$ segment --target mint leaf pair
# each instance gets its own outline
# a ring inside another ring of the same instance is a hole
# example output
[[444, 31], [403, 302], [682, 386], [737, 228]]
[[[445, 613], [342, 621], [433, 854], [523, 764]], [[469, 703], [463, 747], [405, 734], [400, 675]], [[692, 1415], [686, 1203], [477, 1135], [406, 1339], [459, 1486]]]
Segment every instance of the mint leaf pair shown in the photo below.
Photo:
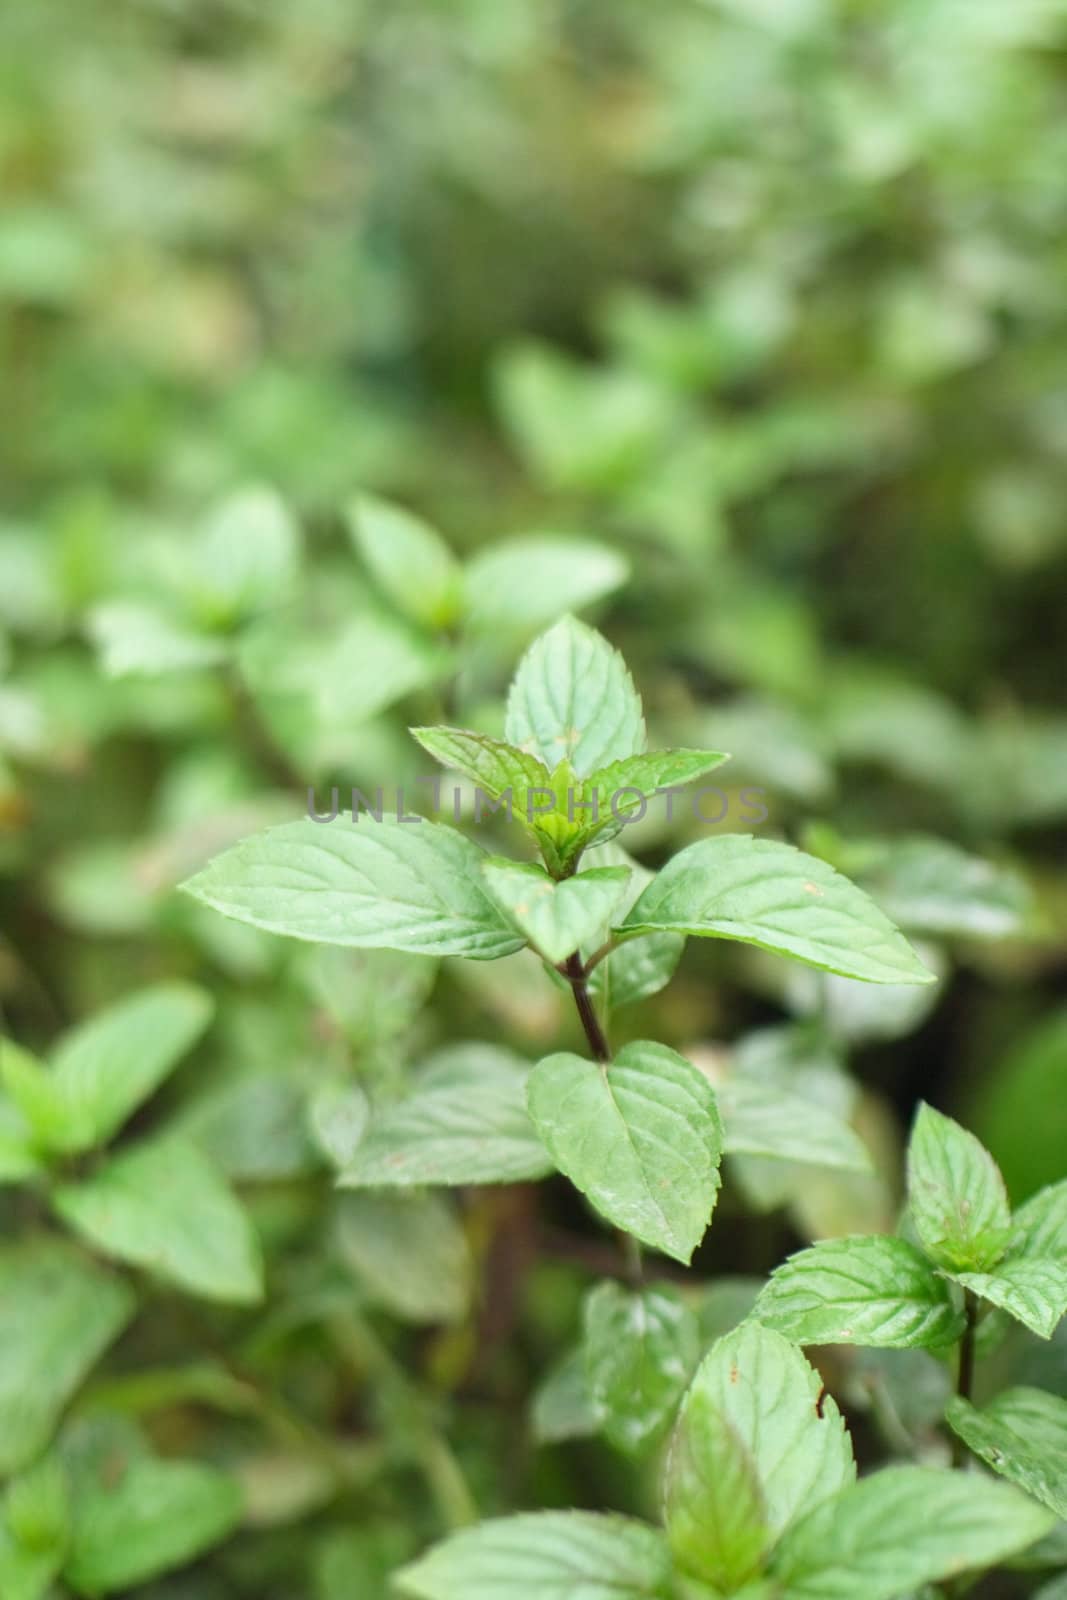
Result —
[[249, 1218], [215, 1166], [193, 1143], [169, 1133], [128, 1144], [83, 1178], [62, 1178], [50, 1170], [57, 1160], [104, 1146], [163, 1083], [205, 1029], [213, 1012], [209, 996], [190, 984], [171, 983], [148, 988], [111, 1007], [65, 1035], [45, 1063], [5, 1041], [0, 1044], [0, 1107], [6, 1136], [47, 1187], [53, 1210], [81, 1237], [106, 1254], [143, 1267], [195, 1294], [224, 1301], [247, 1302], [257, 1299], [263, 1287], [259, 1247]]
[[960, 1338], [965, 1324], [962, 1289], [1003, 1310], [1046, 1339], [1067, 1310], [1067, 1182], [1042, 1191], [1013, 1215], [997, 1164], [976, 1138], [953, 1121], [924, 1104], [917, 1115], [908, 1150], [908, 1216], [919, 1247], [902, 1238], [847, 1238], [821, 1242], [795, 1255], [773, 1274], [759, 1301], [760, 1319], [801, 1343], [853, 1343], [888, 1347], [941, 1346]]
[[511, 813], [535, 839], [553, 876], [567, 875], [584, 849], [613, 838], [656, 789], [681, 785], [705, 775], [728, 758], [719, 752], [680, 750], [645, 755], [646, 731], [641, 701], [621, 657], [598, 633], [567, 617], [534, 643], [520, 664], [508, 700], [504, 742], [460, 728], [423, 728], [412, 730], [421, 744], [445, 765], [464, 774], [494, 802], [510, 796]]
[[626, 559], [604, 544], [572, 535], [525, 535], [485, 548], [463, 567], [439, 532], [423, 518], [398, 505], [375, 496], [361, 495], [348, 506], [347, 519], [352, 540], [376, 585], [398, 611], [420, 626], [435, 629], [465, 627], [476, 633], [501, 630], [534, 631], [562, 609], [581, 609], [619, 588], [630, 574]]

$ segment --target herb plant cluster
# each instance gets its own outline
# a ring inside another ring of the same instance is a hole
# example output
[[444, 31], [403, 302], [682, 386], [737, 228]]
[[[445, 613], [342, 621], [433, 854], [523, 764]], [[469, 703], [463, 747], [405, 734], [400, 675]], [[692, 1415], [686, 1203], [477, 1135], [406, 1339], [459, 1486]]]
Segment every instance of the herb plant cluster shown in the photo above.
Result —
[[38, 0], [0, 9], [0, 330], [6, 401], [0, 455], [0, 1600], [1067, 1600], [1067, 748], [1061, 632], [1067, 589], [1064, 237], [1067, 11], [1059, 0], [317, 0]]

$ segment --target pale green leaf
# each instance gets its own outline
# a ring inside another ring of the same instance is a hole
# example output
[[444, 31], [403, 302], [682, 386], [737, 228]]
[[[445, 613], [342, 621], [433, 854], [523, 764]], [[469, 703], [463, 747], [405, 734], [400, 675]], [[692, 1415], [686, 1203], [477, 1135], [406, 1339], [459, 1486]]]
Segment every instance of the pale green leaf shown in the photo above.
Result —
[[366, 1093], [358, 1084], [326, 1083], [314, 1092], [308, 1106], [308, 1126], [312, 1141], [335, 1167], [344, 1167], [351, 1161], [366, 1131], [370, 1116], [370, 1106]]
[[672, 858], [637, 900], [620, 930], [625, 938], [645, 932], [665, 931], [739, 940], [822, 969], [871, 982], [890, 983], [935, 981], [900, 934], [865, 894], [823, 862], [779, 841], [736, 835], [721, 835], [697, 841]]
[[645, 747], [645, 728], [640, 699], [621, 656], [597, 632], [567, 616], [533, 643], [520, 663], [509, 695], [505, 730], [508, 741], [542, 760], [552, 771], [566, 758], [578, 777], [587, 777], [608, 763], [640, 753]]
[[318, 1166], [306, 1126], [304, 1086], [286, 1073], [246, 1071], [230, 1078], [216, 1081], [183, 1108], [167, 1129], [194, 1143], [226, 1177], [236, 1182], [262, 1182], [279, 1181], [305, 1175]]
[[862, 1172], [872, 1170], [867, 1148], [852, 1128], [832, 1111], [808, 1099], [755, 1076], [738, 1070], [715, 1082], [725, 1129], [725, 1149], [728, 1154], [750, 1154], [813, 1165]]
[[190, 1461], [164, 1461], [146, 1457], [126, 1462], [119, 1475], [83, 1475], [75, 1494], [72, 1540], [64, 1568], [64, 1579], [78, 1595], [89, 1597], [126, 1593], [134, 1586], [191, 1561], [227, 1537], [239, 1521], [242, 1500], [234, 1479], [208, 1464]]
[[[605, 1000], [609, 1009], [638, 1002], [656, 994], [669, 982], [677, 967], [685, 946], [684, 936], [670, 933], [648, 935], [622, 943], [595, 967], [591, 975], [590, 988], [594, 995]], [[631, 857], [616, 843], [609, 842], [591, 859], [598, 863], [629, 866], [631, 876], [630, 883], [622, 904], [627, 911], [654, 875]]]
[[754, 1458], [733, 1427], [716, 1408], [713, 1397], [696, 1387], [686, 1404], [668, 1459], [665, 1486], [665, 1517], [672, 1553], [682, 1572], [715, 1585], [714, 1593], [735, 1594], [760, 1571], [770, 1538], [766, 1506]]
[[680, 749], [639, 754], [621, 759], [600, 768], [576, 786], [560, 809], [566, 809], [567, 800], [577, 828], [573, 840], [568, 841], [571, 852], [605, 843], [627, 826], [643, 817], [651, 800], [659, 793], [679, 788], [715, 769], [730, 757], [717, 752]]
[[531, 791], [551, 789], [550, 774], [543, 761], [505, 742], [471, 730], [437, 726], [409, 729], [415, 739], [445, 767], [462, 773], [494, 801], [511, 792], [512, 815], [521, 821], [527, 818], [529, 811], [527, 796]]
[[454, 621], [463, 597], [463, 574], [458, 562], [440, 535], [429, 524], [406, 509], [370, 495], [361, 495], [348, 506], [346, 514], [351, 536], [363, 560], [382, 592], [405, 614], [428, 627], [442, 628]]
[[706, 1078], [687, 1060], [661, 1044], [641, 1041], [627, 1044], [607, 1067], [564, 1052], [544, 1058], [533, 1070], [527, 1091], [530, 1114], [555, 1164], [610, 1222], [686, 1264], [706, 1230], [718, 1191], [722, 1130], [714, 1094]]
[[8, 1118], [10, 1122], [16, 1164], [20, 1147], [29, 1149], [29, 1153], [86, 1149], [93, 1141], [93, 1126], [88, 1107], [66, 1089], [46, 1064], [9, 1040], [0, 1040], [0, 1081], [9, 1100]]
[[684, 1405], [672, 1447], [668, 1476], [666, 1511], [669, 1538], [677, 1559], [691, 1574], [731, 1591], [755, 1573], [778, 1537], [800, 1513], [851, 1484], [856, 1474], [852, 1451], [840, 1412], [801, 1353], [777, 1333], [749, 1320], [717, 1342], [702, 1363]]
[[170, 1136], [125, 1148], [84, 1182], [63, 1185], [52, 1194], [56, 1211], [92, 1245], [120, 1260], [131, 1262], [187, 1291], [212, 1299], [238, 1303], [256, 1302], [262, 1294], [262, 1268], [258, 1243], [247, 1215], [213, 1165], [190, 1143]]
[[40, 1547], [22, 1544], [0, 1522], [0, 1592], [6, 1600], [47, 1600], [54, 1592], [52, 1585], [63, 1564], [63, 1550], [61, 1546], [47, 1545]]
[[135, 600], [116, 599], [99, 603], [89, 613], [88, 624], [90, 636], [100, 656], [104, 673], [112, 678], [134, 675], [157, 675], [216, 666], [227, 657], [227, 647], [224, 641], [207, 633], [202, 633], [156, 606]]
[[76, 1120], [86, 1126], [86, 1143], [64, 1143], [65, 1149], [77, 1149], [109, 1139], [129, 1116], [159, 1086], [207, 1027], [214, 1006], [208, 993], [189, 984], [173, 983], [147, 989], [122, 1000], [65, 1035], [51, 1058], [52, 1074], [61, 1097], [76, 1109]]
[[981, 1411], [959, 1396], [951, 1398], [945, 1416], [953, 1430], [988, 1466], [1038, 1499], [1061, 1519], [1067, 1520], [1067, 1400], [1038, 1389], [1021, 1387], [1003, 1390]]
[[566, 1354], [550, 1371], [536, 1390], [531, 1407], [531, 1423], [535, 1439], [541, 1443], [556, 1443], [571, 1439], [593, 1437], [599, 1430], [603, 1419], [601, 1410], [594, 1404], [587, 1379], [584, 1351], [579, 1347]]
[[1067, 1179], [1039, 1190], [1014, 1213], [1012, 1242], [1009, 1253], [1010, 1258], [1057, 1258], [1067, 1260]]
[[[24, 1181], [39, 1170], [40, 1163], [34, 1148], [33, 1130], [14, 1104], [0, 1096], [0, 1184]], [[5, 1075], [3, 1069], [4, 1058], [11, 1047], [7, 1039], [0, 1039], [0, 1083], [4, 1082]]]
[[248, 486], [235, 491], [213, 509], [194, 545], [188, 597], [194, 610], [211, 626], [230, 625], [268, 607], [275, 606], [289, 599], [298, 568], [300, 551], [299, 532], [278, 493], [264, 486]]
[[972, 1134], [923, 1102], [918, 1109], [908, 1146], [907, 1173], [909, 1212], [920, 1243], [932, 1260], [952, 1271], [990, 1269], [1001, 1258], [1011, 1235], [1011, 1212], [1003, 1179], [992, 1157]]
[[59, 1457], [51, 1452], [8, 1484], [0, 1517], [0, 1592], [6, 1600], [41, 1600], [54, 1592], [51, 1587], [63, 1564], [70, 1528], [70, 1510], [67, 1478]]
[[526, 1108], [527, 1063], [505, 1051], [479, 1042], [450, 1046], [415, 1076], [410, 1095], [375, 1110], [365, 1133], [345, 1165], [338, 1182], [345, 1187], [367, 1187], [516, 1183], [542, 1178], [553, 1166], [535, 1131]]
[[627, 1290], [614, 1283], [602, 1283], [586, 1298], [583, 1315], [585, 1372], [590, 1400], [608, 1438], [620, 1449], [636, 1455], [649, 1446], [669, 1425], [696, 1366], [699, 1350], [697, 1320], [677, 1292], [669, 1288]]
[[194, 897], [235, 919], [299, 939], [360, 947], [386, 948], [433, 955], [460, 955], [475, 959], [494, 959], [521, 948], [523, 941], [488, 894], [481, 873], [485, 852], [452, 828], [424, 821], [411, 825], [366, 819], [356, 824], [319, 825], [307, 819], [278, 827], [244, 841], [218, 857], [182, 887]]
[[1003, 938], [1021, 933], [1029, 914], [1031, 897], [1026, 883], [1013, 871], [968, 853], [941, 839], [908, 837], [872, 847], [870, 865], [857, 870], [867, 890], [892, 920], [911, 933], [945, 937]]
[[632, 369], [579, 363], [546, 344], [526, 341], [505, 348], [496, 370], [497, 395], [504, 417], [535, 475], [551, 486], [564, 489], [593, 490], [617, 487], [635, 477], [671, 424], [675, 401], [668, 390]]
[[629, 886], [630, 872], [626, 867], [606, 867], [593, 869], [557, 882], [540, 866], [490, 857], [483, 869], [492, 894], [537, 952], [554, 965], [601, 937]]
[[793, 1255], [772, 1274], [757, 1303], [756, 1315], [766, 1324], [800, 1344], [852, 1344], [899, 1348], [946, 1345], [958, 1339], [965, 1323], [948, 1284], [912, 1245], [899, 1238], [874, 1235], [825, 1240]]
[[454, 1535], [393, 1578], [399, 1593], [415, 1600], [572, 1600], [672, 1600], [671, 1559], [663, 1535], [649, 1526], [620, 1517], [573, 1511], [536, 1513], [487, 1521]]
[[339, 1254], [369, 1299], [401, 1319], [415, 1323], [458, 1322], [465, 1316], [471, 1295], [472, 1264], [467, 1240], [453, 1211], [440, 1196], [430, 1192], [387, 1193], [371, 1191], [344, 1195], [339, 1204], [336, 1221], [336, 1238]]
[[835, 1499], [823, 1502], [786, 1533], [773, 1558], [772, 1572], [781, 1582], [789, 1600], [898, 1600], [916, 1587], [994, 1565], [1021, 1550], [1050, 1530], [1052, 1515], [1013, 1487], [973, 1474], [899, 1465], [883, 1470], [849, 1487]]
[[532, 534], [479, 550], [468, 564], [466, 611], [473, 626], [489, 631], [507, 629], [531, 631], [543, 626], [564, 611], [577, 611], [622, 587], [629, 575], [629, 563], [617, 550], [591, 540], [567, 535]]
[[1024, 1257], [1004, 1260], [991, 1272], [954, 1272], [953, 1276], [956, 1281], [1009, 1314], [1043, 1339], [1050, 1339], [1067, 1311], [1067, 1260], [1060, 1258]]
[[32, 1237], [0, 1251], [0, 1476], [24, 1466], [46, 1445], [65, 1406], [94, 1365], [133, 1315], [134, 1297], [126, 1285], [68, 1245], [51, 1238]]

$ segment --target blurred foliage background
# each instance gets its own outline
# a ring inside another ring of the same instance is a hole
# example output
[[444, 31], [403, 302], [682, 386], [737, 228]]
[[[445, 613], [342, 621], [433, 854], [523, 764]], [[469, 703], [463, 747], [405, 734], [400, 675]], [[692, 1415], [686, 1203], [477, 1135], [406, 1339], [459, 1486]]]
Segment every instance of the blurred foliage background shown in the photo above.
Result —
[[[835, 1052], [851, 1055], [853, 1115], [883, 1162], [877, 1184], [739, 1169], [701, 1257], [706, 1276], [765, 1273], [799, 1237], [891, 1225], [900, 1134], [920, 1093], [970, 1122], [999, 1158], [1016, 1199], [1067, 1171], [1067, 707], [1067, 3], [1055, 0], [300, 0], [34, 0], [0, 14], [0, 305], [5, 401], [0, 441], [0, 996], [11, 1035], [34, 1049], [142, 984], [182, 976], [213, 992], [219, 1011], [206, 1041], [140, 1121], [182, 1125], [238, 1187], [268, 1253], [268, 1299], [250, 1311], [151, 1298], [79, 1407], [146, 1430], [159, 1449], [212, 1457], [242, 1477], [244, 1529], [196, 1570], [127, 1592], [169, 1599], [378, 1596], [390, 1566], [475, 1500], [483, 1512], [542, 1502], [642, 1505], [649, 1486], [602, 1443], [536, 1444], [529, 1399], [575, 1335], [581, 1290], [614, 1249], [569, 1193], [508, 1191], [399, 1220], [331, 1187], [338, 1109], [390, 1091], [432, 1047], [477, 1037], [531, 1057], [575, 1029], [557, 994], [525, 957], [469, 969], [290, 946], [224, 922], [172, 893], [176, 883], [230, 840], [304, 810], [307, 785], [409, 783], [425, 767], [405, 728], [437, 717], [495, 730], [515, 656], [561, 610], [582, 608], [624, 652], [645, 698], [653, 741], [732, 750], [727, 783], [765, 788], [771, 828], [856, 872], [941, 964], [939, 990], [882, 995], [836, 981], [820, 992], [752, 952], [689, 951], [672, 991], [625, 1014], [622, 1031], [716, 1051], [785, 1047], [791, 1020], [817, 1014]], [[437, 526], [468, 568], [466, 610], [440, 630], [375, 580], [350, 533], [352, 496], [369, 492], [404, 505]], [[625, 839], [651, 866], [694, 825], [654, 816]], [[3, 1189], [0, 1225], [9, 1244], [40, 1219]], [[1040, 1352], [1042, 1384], [1067, 1395], [1067, 1342]], [[411, 1281], [394, 1275], [397, 1227], [407, 1228]]]

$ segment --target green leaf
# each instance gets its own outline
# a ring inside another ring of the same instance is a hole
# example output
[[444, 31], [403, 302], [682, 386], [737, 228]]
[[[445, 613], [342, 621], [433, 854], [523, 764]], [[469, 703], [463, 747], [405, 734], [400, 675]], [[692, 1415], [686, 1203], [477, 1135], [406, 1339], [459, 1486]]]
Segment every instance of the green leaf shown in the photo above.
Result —
[[531, 1407], [531, 1421], [534, 1437], [540, 1443], [555, 1443], [576, 1438], [589, 1438], [599, 1432], [603, 1417], [601, 1409], [595, 1405], [589, 1392], [584, 1351], [580, 1346], [566, 1354], [549, 1372], [537, 1389]]
[[718, 1193], [722, 1130], [714, 1094], [705, 1076], [677, 1053], [658, 1043], [641, 1041], [627, 1044], [606, 1067], [566, 1052], [546, 1057], [533, 1069], [528, 1085], [528, 1105], [532, 1119], [556, 1165], [609, 1221], [677, 1260], [688, 1263], [707, 1226]]
[[1025, 1258], [1058, 1258], [1067, 1260], [1067, 1179], [1043, 1188], [1014, 1213], [1013, 1232], [1009, 1255], [1010, 1259]]
[[915, 1248], [902, 1239], [878, 1235], [824, 1240], [793, 1255], [772, 1274], [757, 1303], [756, 1314], [762, 1322], [800, 1344], [857, 1344], [889, 1348], [934, 1347], [953, 1343], [963, 1332], [964, 1319], [948, 1284]]
[[941, 840], [915, 836], [870, 846], [868, 866], [855, 868], [866, 889], [892, 920], [912, 933], [944, 937], [1005, 938], [1021, 932], [1029, 915], [1031, 898], [1027, 885], [1017, 874]]
[[410, 728], [412, 736], [446, 768], [461, 772], [494, 801], [511, 791], [513, 814], [522, 822], [528, 817], [527, 796], [530, 790], [551, 788], [549, 769], [537, 758], [505, 742], [471, 730], [440, 726]]
[[170, 615], [158, 606], [134, 600], [117, 599], [99, 603], [88, 615], [88, 632], [100, 656], [103, 673], [110, 679], [138, 675], [152, 676], [212, 667], [227, 659], [227, 644], [217, 637], [198, 631], [187, 623]]
[[5, 1499], [3, 1520], [16, 1541], [29, 1548], [63, 1548], [69, 1532], [70, 1509], [67, 1476], [60, 1456], [54, 1451], [40, 1458], [32, 1467], [9, 1483]]
[[[27, 1051], [7, 1040], [0, 1042], [0, 1078], [14, 1112], [20, 1120], [29, 1152], [75, 1150], [87, 1148], [93, 1141], [92, 1125], [87, 1108], [70, 1095], [48, 1067]], [[15, 1139], [16, 1163], [20, 1139], [14, 1124], [11, 1129]]]
[[[622, 943], [594, 968], [590, 981], [591, 992], [611, 1009], [640, 1001], [658, 993], [670, 980], [676, 970], [685, 946], [685, 937], [672, 933], [649, 935]], [[653, 874], [631, 857], [617, 843], [609, 843], [599, 850], [595, 861], [629, 866], [631, 878], [623, 903], [627, 911], [647, 884], [652, 881]]]
[[300, 550], [298, 530], [279, 495], [267, 487], [249, 486], [232, 493], [211, 512], [193, 548], [193, 568], [187, 588], [194, 611], [210, 626], [229, 626], [283, 600], [296, 579]]
[[370, 1106], [366, 1093], [358, 1084], [326, 1083], [314, 1092], [308, 1106], [308, 1129], [314, 1144], [334, 1167], [344, 1167], [351, 1162], [366, 1131], [370, 1116]]
[[1067, 1400], [1034, 1388], [1021, 1387], [1004, 1390], [981, 1411], [960, 1396], [951, 1398], [945, 1415], [954, 1432], [989, 1466], [1044, 1504], [1060, 1518], [1067, 1520]]
[[0, 1250], [0, 1476], [15, 1471], [32, 1460], [47, 1443], [67, 1403], [108, 1346], [116, 1339], [134, 1312], [134, 1296], [124, 1284], [66, 1244], [51, 1238], [27, 1238], [23, 1243]]
[[417, 1191], [409, 1193], [352, 1193], [341, 1198], [335, 1223], [338, 1252], [371, 1301], [403, 1319], [415, 1323], [458, 1322], [466, 1315], [471, 1295], [472, 1263], [466, 1238], [450, 1206], [435, 1193]]
[[664, 930], [686, 934], [739, 940], [841, 975], [878, 983], [934, 982], [903, 937], [863, 892], [821, 861], [781, 842], [738, 835], [721, 835], [697, 841], [673, 857], [640, 896], [619, 931], [623, 937]]
[[665, 1540], [657, 1530], [626, 1518], [574, 1511], [536, 1513], [491, 1520], [457, 1533], [395, 1576], [393, 1581], [400, 1594], [419, 1600], [560, 1600], [670, 1600], [672, 1592], [671, 1562]]
[[578, 777], [588, 777], [607, 763], [640, 753], [645, 747], [645, 727], [640, 700], [622, 658], [597, 632], [567, 616], [533, 643], [520, 663], [509, 695], [505, 731], [508, 742], [539, 758], [552, 772], [566, 758]]
[[523, 942], [488, 893], [481, 875], [485, 852], [454, 829], [425, 821], [413, 825], [367, 820], [354, 824], [319, 825], [308, 819], [274, 828], [242, 842], [218, 857], [182, 887], [195, 898], [240, 921], [299, 939], [360, 947], [386, 948], [433, 955], [460, 955], [475, 959], [494, 959], [520, 949]]
[[822, 1503], [786, 1533], [772, 1561], [772, 1573], [781, 1581], [789, 1600], [896, 1600], [918, 1586], [991, 1566], [1018, 1552], [1050, 1530], [1052, 1515], [1013, 1488], [974, 1474], [901, 1466], [887, 1468], [851, 1486], [836, 1498]]
[[586, 490], [617, 488], [640, 472], [650, 453], [671, 425], [675, 402], [667, 390], [631, 369], [583, 364], [562, 355], [553, 347], [528, 340], [506, 348], [495, 372], [498, 400], [503, 414], [535, 476], [554, 488]]
[[218, 1080], [185, 1105], [167, 1128], [196, 1145], [225, 1177], [235, 1182], [269, 1182], [304, 1176], [317, 1166], [306, 1126], [306, 1094], [302, 1084], [283, 1072], [245, 1072]]
[[455, 1045], [438, 1055], [414, 1079], [411, 1095], [374, 1111], [368, 1129], [338, 1179], [345, 1188], [426, 1185], [462, 1185], [532, 1181], [545, 1176], [553, 1168], [525, 1109], [529, 1065], [501, 1049], [476, 1042]]
[[953, 1271], [990, 1269], [1001, 1258], [1011, 1235], [1011, 1211], [1004, 1182], [994, 1160], [977, 1139], [957, 1123], [922, 1102], [916, 1116], [908, 1146], [907, 1175], [909, 1210], [918, 1239], [931, 1259]]
[[192, 1560], [227, 1537], [241, 1517], [241, 1495], [233, 1478], [213, 1467], [190, 1461], [164, 1461], [146, 1457], [126, 1462], [120, 1476], [84, 1474], [76, 1489], [72, 1541], [64, 1568], [64, 1579], [77, 1594], [88, 1597], [126, 1593], [130, 1588]]
[[634, 797], [623, 801], [620, 791], [634, 788], [647, 798], [667, 789], [679, 788], [706, 775], [730, 759], [728, 754], [706, 750], [672, 749], [664, 751], [640, 753], [617, 760], [599, 768], [590, 775], [584, 786], [584, 794], [598, 793], [600, 812], [610, 814], [612, 797], [617, 796], [616, 809], [623, 815], [637, 808], [638, 802]]
[[[567, 840], [567, 857], [594, 845], [601, 845], [617, 835], [626, 826], [643, 816], [649, 800], [659, 792], [679, 788], [713, 770], [730, 757], [716, 752], [683, 749], [639, 754], [618, 760], [598, 769], [576, 787], [570, 798], [570, 810], [574, 817], [573, 836]], [[568, 796], [564, 796], [559, 808], [566, 813]]]
[[80, 1130], [75, 1142], [64, 1141], [62, 1148], [75, 1151], [109, 1139], [136, 1108], [153, 1093], [200, 1036], [211, 1018], [214, 1005], [209, 995], [190, 984], [175, 983], [156, 986], [126, 998], [65, 1035], [52, 1057], [52, 1078], [59, 1096], [73, 1109]]
[[765, 1156], [806, 1164], [867, 1173], [871, 1171], [871, 1159], [862, 1140], [847, 1123], [829, 1110], [770, 1082], [736, 1070], [715, 1083], [724, 1123], [726, 1153]]
[[476, 552], [467, 568], [467, 616], [474, 627], [489, 631], [507, 629], [534, 631], [565, 611], [579, 610], [623, 586], [630, 574], [629, 562], [616, 550], [591, 540], [565, 535], [527, 535]]
[[956, 1281], [1009, 1314], [1041, 1338], [1050, 1339], [1067, 1311], [1067, 1260], [1060, 1258], [1025, 1258], [1003, 1260], [992, 1272], [955, 1272], [953, 1276]]
[[258, 1242], [246, 1214], [213, 1165], [192, 1145], [173, 1137], [147, 1141], [123, 1150], [83, 1183], [61, 1186], [52, 1197], [57, 1213], [93, 1245], [120, 1260], [129, 1261], [190, 1292], [221, 1301], [249, 1304], [262, 1295], [262, 1270]]
[[[0, 1184], [20, 1182], [33, 1176], [41, 1167], [35, 1152], [33, 1130], [15, 1106], [0, 1095]], [[4, 1063], [9, 1051], [13, 1048], [8, 1040], [0, 1040], [0, 1083], [5, 1083]], [[25, 1051], [18, 1054], [24, 1058]]]
[[9, 1483], [0, 1517], [0, 1592], [6, 1600], [41, 1600], [54, 1592], [51, 1587], [63, 1564], [69, 1530], [69, 1510], [66, 1476], [56, 1455], [47, 1455], [27, 1472]]
[[557, 882], [538, 866], [490, 857], [483, 869], [492, 894], [537, 952], [555, 966], [604, 934], [629, 885], [630, 873], [627, 867], [600, 867]]
[[45, 1600], [54, 1593], [52, 1584], [63, 1564], [63, 1546], [48, 1545], [37, 1547], [21, 1544], [0, 1522], [0, 1592], [6, 1600]]
[[775, 1541], [801, 1512], [852, 1484], [856, 1470], [842, 1415], [801, 1353], [778, 1334], [750, 1320], [718, 1341], [702, 1363], [683, 1407], [671, 1451], [666, 1487], [666, 1519], [671, 1547], [680, 1565], [695, 1577], [732, 1592], [755, 1574]]
[[712, 1397], [697, 1388], [688, 1401], [669, 1455], [665, 1487], [665, 1518], [673, 1556], [683, 1572], [715, 1585], [715, 1593], [737, 1594], [761, 1568], [770, 1539], [765, 1502], [754, 1459], [731, 1424], [717, 1410]]
[[668, 1288], [627, 1291], [615, 1283], [602, 1283], [587, 1297], [584, 1308], [584, 1362], [589, 1397], [608, 1438], [620, 1449], [638, 1455], [663, 1432], [670, 1423], [695, 1368], [699, 1354], [698, 1323], [678, 1293]]
[[362, 495], [349, 505], [346, 515], [351, 535], [362, 558], [382, 592], [407, 616], [431, 628], [445, 628], [456, 619], [463, 598], [463, 574], [458, 562], [440, 535], [427, 523], [407, 510], [373, 496]]

